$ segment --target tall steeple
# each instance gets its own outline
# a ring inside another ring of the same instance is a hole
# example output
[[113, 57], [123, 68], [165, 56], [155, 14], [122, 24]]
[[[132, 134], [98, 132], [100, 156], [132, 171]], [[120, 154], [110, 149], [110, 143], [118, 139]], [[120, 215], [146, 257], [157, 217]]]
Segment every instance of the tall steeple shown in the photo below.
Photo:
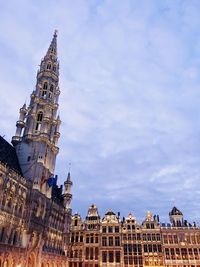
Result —
[[47, 182], [48, 178], [54, 174], [55, 163], [59, 148], [57, 147], [57, 143], [60, 136], [59, 129], [61, 122], [59, 116], [57, 116], [58, 106], [58, 99], [60, 94], [59, 85], [59, 63], [57, 57], [57, 31], [54, 32], [53, 38], [45, 56], [41, 61], [40, 67], [37, 74], [36, 86], [30, 97], [30, 103], [28, 107], [24, 106], [20, 110], [20, 117], [16, 124], [17, 128], [15, 136], [13, 136], [12, 141], [17, 153], [24, 177], [33, 180], [34, 186], [36, 188], [50, 197], [51, 193], [51, 188], [48, 187]]

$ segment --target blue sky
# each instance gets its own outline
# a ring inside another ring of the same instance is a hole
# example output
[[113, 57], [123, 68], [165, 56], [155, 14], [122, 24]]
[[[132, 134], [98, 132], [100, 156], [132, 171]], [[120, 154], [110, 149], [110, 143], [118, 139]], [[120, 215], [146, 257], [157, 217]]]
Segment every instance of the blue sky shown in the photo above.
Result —
[[15, 132], [15, 123], [18, 118], [18, 110], [29, 97], [36, 83], [35, 77], [38, 66], [50, 43], [55, 28], [59, 30], [58, 43], [60, 66], [60, 114], [62, 121], [61, 129], [60, 148], [56, 170], [61, 184], [66, 178], [68, 170], [68, 162], [72, 163], [71, 171], [73, 182], [73, 212], [79, 212], [84, 217], [90, 204], [95, 203], [103, 215], [109, 207], [125, 216], [131, 211], [140, 221], [148, 210], [160, 215], [162, 221], [168, 221], [168, 211], [175, 205], [184, 212], [186, 219], [199, 221], [200, 199], [200, 65], [200, 22], [199, 17], [200, 1], [191, 0], [151, 1], [117, 0], [31, 1], [0, 1], [0, 51], [1, 69], [0, 73], [1, 95], [0, 115], [1, 127], [0, 134], [10, 141]]

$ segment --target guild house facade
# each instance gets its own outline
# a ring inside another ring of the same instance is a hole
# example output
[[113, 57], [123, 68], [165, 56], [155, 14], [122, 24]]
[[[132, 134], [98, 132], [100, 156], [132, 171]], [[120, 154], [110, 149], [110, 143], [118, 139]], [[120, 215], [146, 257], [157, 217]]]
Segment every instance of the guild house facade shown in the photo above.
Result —
[[200, 266], [200, 229], [195, 223], [191, 224], [184, 220], [182, 213], [175, 206], [169, 214], [170, 223], [166, 224], [160, 223], [158, 215], [153, 215], [148, 211], [143, 222], [139, 224], [131, 213], [125, 218], [121, 218], [119, 213], [115, 214], [112, 210], [108, 210], [103, 218], [101, 218], [95, 205], [91, 205], [84, 221], [78, 213], [73, 215], [70, 207], [72, 196], [71, 191], [72, 183], [70, 173], [67, 174], [64, 184], [60, 186], [56, 185], [58, 178], [55, 174], [55, 168], [56, 158], [59, 151], [58, 142], [60, 135], [59, 129], [61, 122], [58, 113], [58, 99], [60, 94], [59, 83], [59, 63], [57, 57], [57, 31], [54, 35], [46, 54], [42, 60], [37, 74], [35, 90], [31, 93], [29, 105], [23, 105], [19, 112], [19, 117], [16, 123], [16, 131], [12, 139], [12, 144], [9, 143], [0, 135], [0, 267], [126, 267], [135, 266], [139, 267], [146, 266], [189, 267]]

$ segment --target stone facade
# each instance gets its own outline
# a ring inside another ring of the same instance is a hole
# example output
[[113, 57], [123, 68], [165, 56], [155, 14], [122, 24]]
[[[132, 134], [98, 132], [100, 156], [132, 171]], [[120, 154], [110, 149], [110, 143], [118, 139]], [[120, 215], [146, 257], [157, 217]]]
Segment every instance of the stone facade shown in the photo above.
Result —
[[93, 205], [89, 208], [87, 218], [83, 221], [79, 215], [75, 213], [72, 217], [70, 236], [70, 245], [68, 249], [68, 253], [69, 267], [128, 267], [132, 266], [136, 267], [149, 266], [186, 267], [200, 267], [200, 229], [194, 224], [192, 225], [183, 220], [183, 215], [175, 206], [170, 213], [170, 219], [171, 223], [165, 224], [160, 224], [158, 215], [153, 216], [148, 211], [145, 219], [142, 224], [138, 224], [135, 217], [130, 213], [126, 218], [120, 219], [120, 214], [116, 214], [110, 209], [103, 218], [100, 218], [96, 205]]
[[69, 172], [66, 178], [63, 191], [63, 186], [57, 187], [57, 177], [54, 173], [56, 158], [59, 150], [57, 144], [60, 135], [59, 130], [61, 121], [57, 114], [58, 108], [58, 99], [60, 92], [58, 83], [59, 81], [59, 64], [57, 58], [57, 32], [55, 32], [52, 41], [46, 54], [42, 60], [37, 75], [36, 86], [30, 97], [30, 103], [28, 107], [24, 104], [20, 111], [19, 119], [16, 124], [16, 132], [12, 139], [13, 146], [0, 136], [0, 266], [7, 267], [62, 267], [67, 266], [66, 247], [68, 240], [71, 217], [71, 212], [70, 205], [72, 197], [70, 192], [72, 184]]

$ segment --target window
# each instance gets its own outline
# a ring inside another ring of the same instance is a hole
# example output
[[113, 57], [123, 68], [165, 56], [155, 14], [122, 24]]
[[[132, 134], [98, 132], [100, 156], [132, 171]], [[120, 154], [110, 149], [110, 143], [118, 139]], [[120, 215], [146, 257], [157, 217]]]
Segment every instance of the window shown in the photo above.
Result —
[[95, 260], [98, 260], [98, 247], [95, 247]]
[[113, 232], [113, 227], [111, 226], [108, 227], [108, 232], [111, 233]]
[[109, 246], [113, 246], [113, 237], [109, 237]]
[[119, 233], [119, 226], [115, 226], [115, 232], [118, 233]]
[[102, 232], [105, 233], [106, 233], [106, 226], [103, 226], [102, 228]]
[[174, 243], [177, 244], [178, 244], [178, 239], [177, 235], [174, 235]]
[[102, 246], [107, 246], [107, 239], [104, 235], [102, 238]]
[[106, 251], [102, 251], [102, 262], [105, 262], [103, 263], [107, 262], [107, 252]]
[[51, 84], [50, 89], [51, 92], [53, 92], [54, 88], [53, 84]]
[[95, 236], [95, 243], [98, 243], [98, 236]]
[[147, 234], [147, 240], [150, 241], [151, 241], [151, 234]]
[[120, 251], [116, 251], [115, 258], [116, 263], [120, 263]]
[[43, 86], [42, 97], [44, 97], [45, 98], [47, 94], [48, 84], [47, 82], [44, 82]]
[[156, 234], [157, 240], [158, 241], [162, 240], [161, 239], [160, 234]]
[[47, 70], [50, 70], [51, 68], [51, 63], [48, 63], [47, 66]]
[[150, 243], [148, 246], [148, 249], [150, 253], [153, 252], [152, 249], [152, 245]]
[[146, 223], [146, 228], [149, 229], [150, 229], [150, 224], [148, 223]]
[[128, 249], [128, 248], [127, 244], [124, 244], [124, 255], [127, 255]]
[[169, 242], [171, 244], [173, 244], [173, 236], [171, 235], [168, 236]]
[[151, 229], [154, 229], [155, 227], [154, 223], [151, 223]]
[[115, 246], [120, 246], [120, 238], [121, 237], [117, 236], [115, 238]]
[[110, 251], [109, 254], [109, 261], [111, 264], [114, 260], [113, 251]]
[[55, 64], [54, 66], [53, 64], [53, 71], [56, 72], [56, 68], [57, 69]]
[[86, 260], [90, 259], [89, 258], [89, 247], [86, 247]]
[[41, 130], [41, 126], [43, 117], [43, 114], [41, 110], [39, 113], [38, 111], [36, 124], [35, 131], [40, 131]]
[[128, 244], [128, 250], [130, 256], [132, 253], [132, 245], [130, 244]]
[[90, 259], [93, 260], [93, 247], [91, 247], [90, 250]]
[[162, 248], [160, 244], [158, 246], [158, 252], [162, 252]]
[[153, 244], [153, 252], [157, 252], [157, 245], [155, 244]]

